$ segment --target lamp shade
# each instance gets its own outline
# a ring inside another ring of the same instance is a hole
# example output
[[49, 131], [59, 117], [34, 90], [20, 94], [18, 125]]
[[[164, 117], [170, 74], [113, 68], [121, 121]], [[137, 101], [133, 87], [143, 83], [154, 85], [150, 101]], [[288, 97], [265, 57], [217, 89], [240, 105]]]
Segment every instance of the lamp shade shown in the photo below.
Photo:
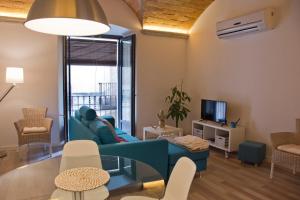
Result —
[[66, 36], [84, 36], [97, 35], [102, 34], [110, 30], [110, 26], [109, 26], [104, 12], [97, 0], [35, 0], [28, 14], [27, 19], [24, 25], [28, 28], [35, 31], [43, 33]]
[[9, 83], [14, 83], [12, 84], [20, 83], [24, 83], [23, 68], [15, 67], [7, 67], [6, 70], [6, 82]]

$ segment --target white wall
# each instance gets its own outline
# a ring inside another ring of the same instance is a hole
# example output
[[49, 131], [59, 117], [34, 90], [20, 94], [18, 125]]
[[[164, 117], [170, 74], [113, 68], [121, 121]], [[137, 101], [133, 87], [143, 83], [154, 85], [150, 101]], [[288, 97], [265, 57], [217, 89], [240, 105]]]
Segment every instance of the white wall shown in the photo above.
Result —
[[[21, 109], [25, 107], [38, 106], [43, 106], [48, 107], [48, 115], [54, 118], [53, 132], [56, 133], [58, 132], [57, 90], [58, 84], [57, 70], [58, 66], [57, 61], [57, 37], [36, 33], [35, 33], [24, 28], [22, 24], [0, 22], [0, 29], [1, 30], [0, 37], [0, 94], [1, 96], [10, 85], [5, 82], [5, 68], [11, 66], [19, 66], [24, 68], [24, 84], [18, 84], [0, 104], [0, 147], [14, 147], [17, 143], [17, 135], [13, 123], [15, 121], [22, 118], [22, 113]], [[54, 134], [52, 138], [54, 142], [58, 141], [58, 135]]]
[[[193, 98], [191, 119], [200, 119], [200, 102], [201, 98], [215, 99], [221, 99], [229, 102], [229, 120], [235, 120], [240, 117], [242, 125], [246, 126], [247, 138], [270, 144], [269, 136], [271, 132], [286, 131], [295, 131], [295, 119], [300, 117], [300, 108], [299, 104], [300, 100], [300, 59], [299, 55], [300, 49], [300, 28], [299, 24], [300, 20], [300, 1], [296, 0], [245, 0], [241, 1], [231, 0], [216, 0], [204, 13], [195, 24], [191, 32], [190, 38], [188, 42], [188, 66], [185, 77], [187, 90], [192, 94]], [[221, 40], [216, 37], [216, 22], [222, 20], [241, 15], [270, 6], [277, 8], [280, 18], [279, 24], [275, 30], [250, 35], [232, 39]], [[190, 122], [186, 122], [186, 130], [191, 128]]]
[[141, 25], [136, 16], [124, 2], [119, 0], [99, 0], [104, 9], [110, 23], [125, 27], [135, 32], [137, 37], [136, 56], [136, 85], [137, 91], [136, 104], [136, 121], [137, 135], [141, 138], [142, 127], [157, 124], [156, 113], [165, 106], [164, 101], [165, 98], [168, 94], [171, 87], [178, 83], [183, 79], [186, 62], [186, 40], [173, 38], [161, 37], [145, 35], [140, 33]]
[[[21, 108], [28, 106], [47, 106], [49, 109], [49, 115], [55, 119], [54, 128], [53, 130], [55, 135], [54, 142], [58, 140], [59, 124], [58, 126], [59, 114], [62, 114], [61, 100], [58, 96], [58, 92], [61, 99], [61, 91], [58, 91], [61, 81], [58, 74], [61, 74], [61, 45], [58, 41], [57, 37], [33, 32], [24, 28], [22, 24], [12, 23], [0, 23], [0, 27], [1, 31], [0, 36], [0, 90], [4, 91], [9, 86], [5, 82], [5, 66], [20, 66], [24, 67], [25, 77], [25, 83], [18, 85], [0, 105], [1, 114], [0, 117], [0, 146], [13, 146], [17, 144], [16, 132], [14, 129], [13, 122], [22, 117]], [[136, 59], [136, 80], [137, 94], [136, 117], [137, 135], [141, 136], [142, 127], [157, 124], [156, 114], [164, 105], [164, 99], [171, 87], [183, 79], [185, 63], [186, 63], [186, 40], [162, 37], [144, 35], [140, 33], [141, 25], [136, 16], [124, 2], [120, 0], [101, 0], [100, 2], [104, 9], [110, 23], [125, 27], [135, 32], [137, 36]]]

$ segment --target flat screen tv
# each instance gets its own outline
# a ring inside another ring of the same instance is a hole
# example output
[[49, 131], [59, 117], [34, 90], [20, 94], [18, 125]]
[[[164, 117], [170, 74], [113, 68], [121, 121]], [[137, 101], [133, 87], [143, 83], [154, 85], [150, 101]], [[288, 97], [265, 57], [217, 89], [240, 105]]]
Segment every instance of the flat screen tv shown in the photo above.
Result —
[[213, 121], [219, 123], [226, 124], [227, 120], [226, 121], [227, 103], [224, 101], [219, 101], [202, 99], [201, 102], [201, 118], [202, 120], [206, 120]]

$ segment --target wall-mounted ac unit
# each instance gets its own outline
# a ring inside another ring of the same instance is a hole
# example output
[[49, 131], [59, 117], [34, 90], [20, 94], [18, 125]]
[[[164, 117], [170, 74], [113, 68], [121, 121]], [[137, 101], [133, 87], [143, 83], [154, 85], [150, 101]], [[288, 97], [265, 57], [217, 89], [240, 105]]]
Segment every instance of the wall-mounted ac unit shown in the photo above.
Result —
[[220, 38], [227, 38], [235, 36], [240, 36], [246, 34], [268, 30], [276, 28], [275, 27], [276, 17], [275, 13], [275, 9], [271, 8], [268, 8], [263, 10], [255, 12], [251, 14], [246, 15], [218, 22], [217, 23], [217, 36]]

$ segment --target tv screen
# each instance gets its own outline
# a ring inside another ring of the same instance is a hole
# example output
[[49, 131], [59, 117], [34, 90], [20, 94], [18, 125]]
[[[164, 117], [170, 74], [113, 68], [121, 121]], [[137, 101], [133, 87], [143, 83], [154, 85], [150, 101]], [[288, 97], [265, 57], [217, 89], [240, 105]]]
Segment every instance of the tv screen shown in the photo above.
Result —
[[219, 101], [202, 99], [201, 104], [201, 119], [204, 120], [208, 120], [213, 121], [219, 123], [226, 123], [226, 119], [227, 103], [224, 101]]

